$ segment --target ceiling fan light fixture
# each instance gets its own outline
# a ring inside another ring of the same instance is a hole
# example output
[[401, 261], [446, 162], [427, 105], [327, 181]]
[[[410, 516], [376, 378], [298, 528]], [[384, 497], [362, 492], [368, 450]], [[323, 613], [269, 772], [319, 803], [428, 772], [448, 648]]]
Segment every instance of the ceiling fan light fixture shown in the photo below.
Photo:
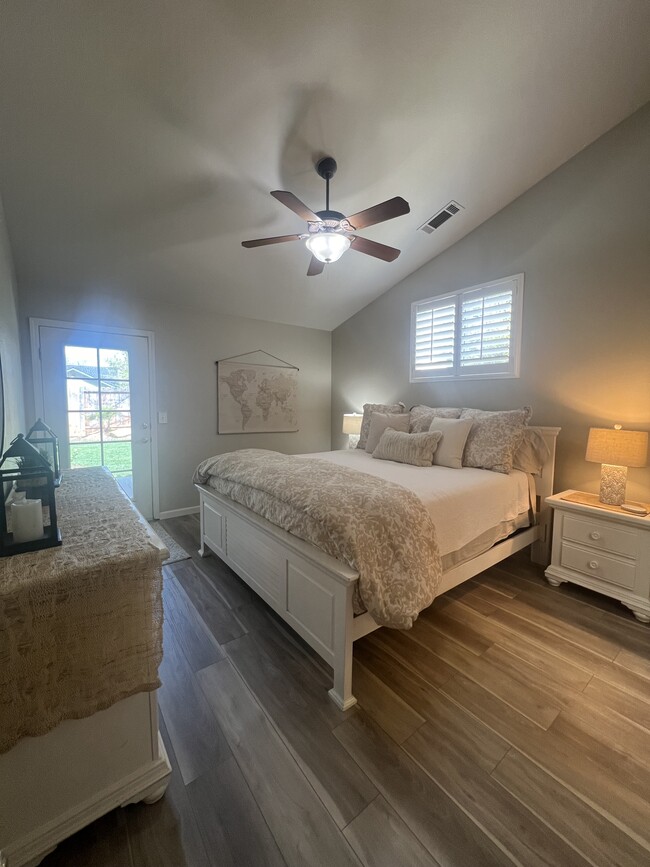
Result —
[[321, 231], [310, 236], [306, 241], [306, 245], [310, 252], [320, 261], [328, 264], [337, 261], [349, 249], [351, 242], [350, 238], [343, 234], [331, 231]]

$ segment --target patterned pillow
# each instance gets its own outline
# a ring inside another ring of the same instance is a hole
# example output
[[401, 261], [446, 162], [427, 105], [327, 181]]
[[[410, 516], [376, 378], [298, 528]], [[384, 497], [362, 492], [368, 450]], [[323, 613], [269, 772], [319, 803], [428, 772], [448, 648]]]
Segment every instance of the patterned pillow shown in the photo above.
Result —
[[408, 433], [409, 429], [409, 413], [401, 414], [372, 412], [371, 417], [371, 421], [366, 446], [366, 451], [372, 453], [377, 446], [384, 431], [388, 428]]
[[459, 418], [462, 410], [459, 408], [449, 408], [445, 407], [435, 408], [424, 405], [416, 405], [410, 409], [411, 416], [410, 427], [410, 433], [419, 433], [428, 431], [431, 423], [434, 417], [443, 418]]
[[387, 428], [383, 433], [377, 446], [371, 457], [383, 460], [389, 460], [421, 467], [432, 467], [433, 458], [437, 445], [442, 435], [439, 431], [414, 434], [397, 431]]
[[399, 414], [404, 413], [405, 405], [400, 402], [392, 405], [376, 404], [372, 404], [368, 403], [363, 405], [363, 417], [361, 425], [360, 436], [357, 448], [365, 450], [370, 426], [372, 412]]
[[464, 408], [460, 418], [472, 418], [474, 422], [466, 443], [463, 459], [463, 466], [481, 468], [507, 474], [512, 470], [514, 457], [524, 437], [525, 427], [532, 415], [531, 407], [525, 407], [519, 410], [495, 412]]

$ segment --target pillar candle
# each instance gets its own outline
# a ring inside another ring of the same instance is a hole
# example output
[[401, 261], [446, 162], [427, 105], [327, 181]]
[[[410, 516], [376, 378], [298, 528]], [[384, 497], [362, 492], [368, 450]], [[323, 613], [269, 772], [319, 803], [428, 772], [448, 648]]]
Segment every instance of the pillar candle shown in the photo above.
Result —
[[36, 540], [42, 537], [44, 532], [43, 523], [42, 504], [41, 500], [27, 500], [12, 503], [11, 508], [11, 515], [13, 531], [13, 539], [14, 543], [22, 543]]

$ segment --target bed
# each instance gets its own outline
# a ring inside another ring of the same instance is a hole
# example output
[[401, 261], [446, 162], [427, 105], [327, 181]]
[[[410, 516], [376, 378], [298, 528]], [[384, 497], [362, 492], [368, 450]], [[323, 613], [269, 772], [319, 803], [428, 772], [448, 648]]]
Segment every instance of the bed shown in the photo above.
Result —
[[[211, 486], [209, 477], [204, 483], [196, 484], [200, 499], [201, 542], [199, 552], [201, 557], [214, 553], [228, 565], [333, 668], [333, 686], [328, 695], [344, 711], [357, 703], [352, 692], [353, 642], [381, 626], [360, 604], [359, 573], [340, 560], [280, 527]], [[551, 510], [543, 502], [553, 491], [556, 438], [560, 428], [529, 426], [542, 437], [549, 451], [539, 474], [534, 477], [520, 471], [504, 474], [464, 467], [461, 471], [442, 467], [411, 467], [389, 461], [377, 461], [363, 450], [345, 450], [298, 457], [313, 457], [330, 464], [333, 473], [337, 467], [348, 468], [405, 487], [421, 501], [435, 525], [442, 569], [437, 595], [443, 593], [514, 553], [530, 546], [533, 562], [549, 563]]]

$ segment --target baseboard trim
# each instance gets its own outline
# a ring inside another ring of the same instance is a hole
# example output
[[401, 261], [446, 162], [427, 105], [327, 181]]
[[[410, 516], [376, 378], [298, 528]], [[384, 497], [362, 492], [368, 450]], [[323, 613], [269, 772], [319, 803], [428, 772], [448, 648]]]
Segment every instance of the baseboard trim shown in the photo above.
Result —
[[197, 514], [200, 512], [200, 508], [197, 504], [196, 506], [183, 508], [174, 510], [162, 511], [159, 514], [159, 519], [161, 520], [193, 514]]

